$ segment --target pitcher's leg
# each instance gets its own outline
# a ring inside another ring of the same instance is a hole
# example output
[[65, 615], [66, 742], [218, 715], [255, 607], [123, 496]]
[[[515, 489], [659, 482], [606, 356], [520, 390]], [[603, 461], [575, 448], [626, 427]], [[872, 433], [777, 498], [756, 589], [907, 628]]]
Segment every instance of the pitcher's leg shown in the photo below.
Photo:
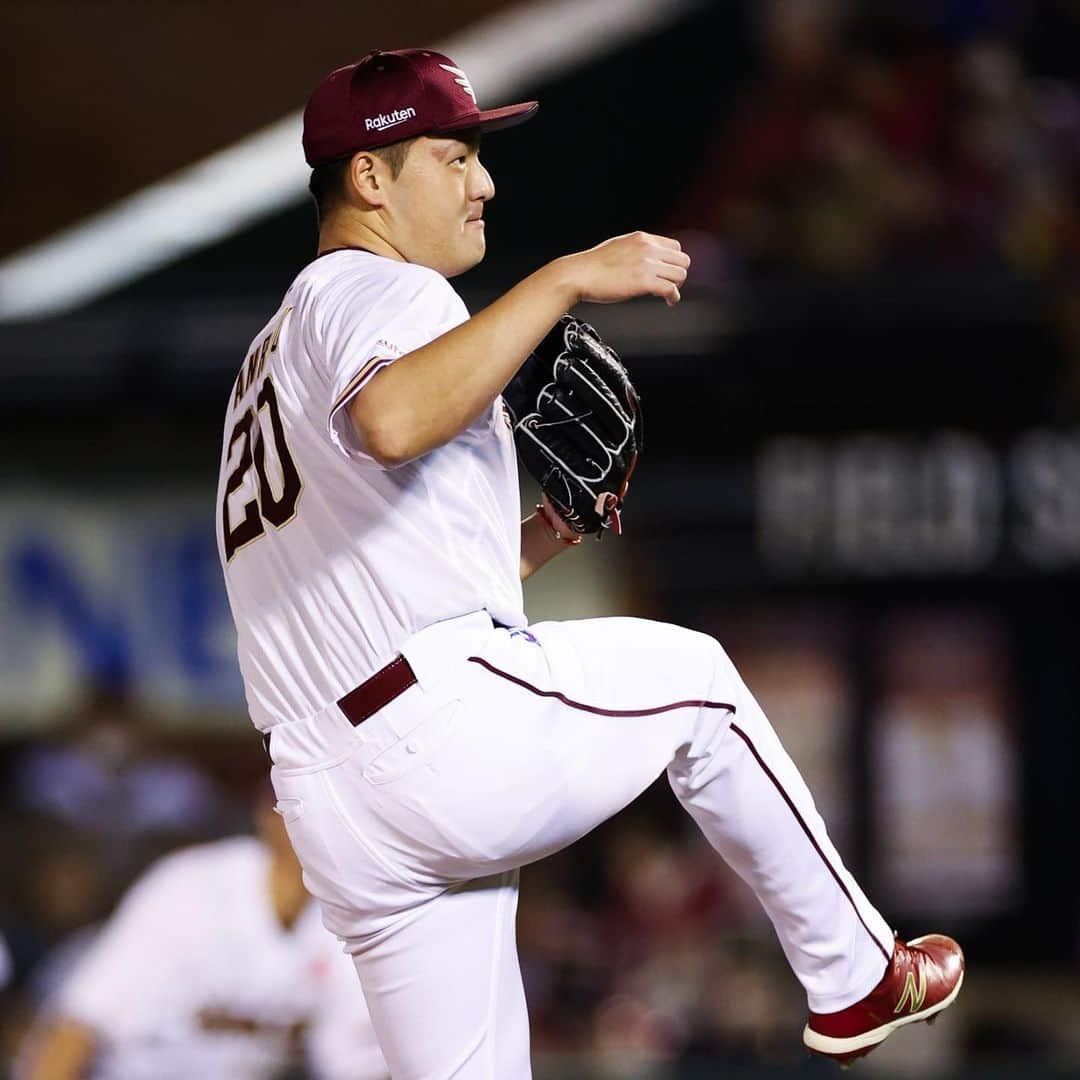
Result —
[[390, 930], [366, 940], [349, 942], [378, 1040], [395, 1080], [526, 1080], [530, 1076], [528, 1020], [515, 943], [518, 876], [516, 871], [454, 886], [401, 916]]
[[[838, 1011], [865, 995], [880, 979], [892, 951], [892, 932], [844, 867], [829, 838], [809, 792], [768, 721], [719, 644], [711, 637], [670, 625], [627, 619], [607, 619], [533, 626], [547, 665], [541, 672], [523, 674], [512, 655], [487, 657], [487, 672], [501, 678], [518, 698], [517, 710], [529, 709], [529, 696], [547, 703], [542, 732], [573, 750], [575, 771], [540, 768], [538, 792], [572, 833], [563, 842], [581, 834], [581, 825], [602, 820], [644, 787], [653, 769], [667, 767], [674, 790], [715, 848], [756, 893], [775, 926], [783, 948], [815, 1011]], [[533, 751], [520, 768], [536, 770], [545, 757]], [[572, 781], [555, 788], [550, 778], [570, 775]], [[505, 756], [501, 771], [513, 772]], [[506, 698], [506, 714], [515, 706]]]
[[669, 779], [676, 794], [725, 861], [751, 886], [773, 923], [788, 961], [806, 990], [811, 1008], [819, 1013], [839, 1010], [862, 998], [879, 982], [893, 951], [893, 933], [844, 866], [829, 837], [809, 791], [768, 720], [720, 646], [716, 647], [717, 682], [734, 703], [735, 713], [723, 724], [702, 716], [692, 742], [669, 767]]
[[707, 636], [673, 626], [625, 618], [536, 625], [529, 636], [498, 633], [466, 662], [455, 689], [462, 701], [449, 736], [427, 743], [423, 730], [408, 736], [417, 766], [392, 782], [373, 785], [347, 769], [335, 781], [340, 799], [363, 814], [356, 833], [394, 863], [396, 875], [425, 889], [512, 869], [567, 845], [619, 810], [667, 768], [676, 792], [714, 847], [753, 888], [774, 923], [784, 949], [816, 1012], [838, 1011], [867, 993], [883, 975], [892, 939], [889, 929], [842, 867], [805, 785], [720, 645]]

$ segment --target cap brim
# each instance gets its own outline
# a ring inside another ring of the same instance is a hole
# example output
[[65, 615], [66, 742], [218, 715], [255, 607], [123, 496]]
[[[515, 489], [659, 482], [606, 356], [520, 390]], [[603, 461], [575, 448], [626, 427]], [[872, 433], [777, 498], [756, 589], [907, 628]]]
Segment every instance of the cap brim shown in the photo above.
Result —
[[466, 130], [477, 130], [483, 133], [487, 133], [512, 127], [531, 119], [539, 109], [539, 104], [536, 100], [483, 111], [465, 121], [440, 128], [440, 132], [450, 132]]

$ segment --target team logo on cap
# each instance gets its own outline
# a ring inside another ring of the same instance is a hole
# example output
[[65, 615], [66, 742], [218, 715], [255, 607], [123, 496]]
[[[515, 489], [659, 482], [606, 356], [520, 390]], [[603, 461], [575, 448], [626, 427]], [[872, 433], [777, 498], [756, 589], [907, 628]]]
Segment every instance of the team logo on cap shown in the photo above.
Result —
[[440, 68], [455, 76], [454, 82], [465, 90], [473, 100], [475, 105], [477, 99], [473, 89], [467, 77], [462, 69], [454, 66], [443, 64], [439, 64]]
[[388, 114], [379, 114], [374, 117], [365, 118], [365, 130], [375, 130], [380, 131], [401, 124], [416, 116], [416, 110], [410, 106], [403, 109], [396, 109]]

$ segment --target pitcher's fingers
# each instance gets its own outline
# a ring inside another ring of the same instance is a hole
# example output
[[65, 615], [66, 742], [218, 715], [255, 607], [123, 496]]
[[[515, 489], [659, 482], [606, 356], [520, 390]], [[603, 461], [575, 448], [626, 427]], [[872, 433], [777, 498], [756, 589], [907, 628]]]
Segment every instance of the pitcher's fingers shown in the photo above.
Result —
[[687, 277], [687, 269], [681, 266], [665, 263], [661, 263], [656, 267], [655, 272], [657, 276], [667, 281], [673, 282], [678, 285], [682, 285], [685, 281]]
[[653, 273], [662, 281], [671, 283], [677, 286], [683, 285], [687, 277], [687, 270], [683, 267], [665, 263], [659, 263], [653, 267]]
[[681, 245], [679, 241], [673, 238], [655, 234], [644, 234], [652, 241], [664, 248], [675, 251], [681, 251]]
[[665, 249], [659, 256], [660, 260], [665, 263], [686, 268], [690, 267], [691, 261], [690, 256], [681, 250], [673, 250]]

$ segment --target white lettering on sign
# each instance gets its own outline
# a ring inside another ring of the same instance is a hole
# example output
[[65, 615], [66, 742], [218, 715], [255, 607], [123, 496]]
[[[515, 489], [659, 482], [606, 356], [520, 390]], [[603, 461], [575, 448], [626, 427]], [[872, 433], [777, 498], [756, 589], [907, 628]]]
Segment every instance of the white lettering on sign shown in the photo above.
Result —
[[1031, 564], [1043, 568], [1054, 568], [1080, 561], [1080, 435], [1037, 430], [1024, 435], [1014, 447], [1009, 459], [1009, 474], [1019, 510], [1013, 533], [1013, 539], [1017, 549]]
[[797, 573], [834, 569], [869, 575], [978, 572], [992, 562], [1001, 547], [1003, 490], [998, 464], [993, 452], [975, 437], [951, 432], [937, 435], [925, 442], [873, 434], [860, 435], [831, 445], [807, 438], [784, 438], [770, 443], [758, 459], [756, 492], [758, 541], [765, 560], [780, 572]]

